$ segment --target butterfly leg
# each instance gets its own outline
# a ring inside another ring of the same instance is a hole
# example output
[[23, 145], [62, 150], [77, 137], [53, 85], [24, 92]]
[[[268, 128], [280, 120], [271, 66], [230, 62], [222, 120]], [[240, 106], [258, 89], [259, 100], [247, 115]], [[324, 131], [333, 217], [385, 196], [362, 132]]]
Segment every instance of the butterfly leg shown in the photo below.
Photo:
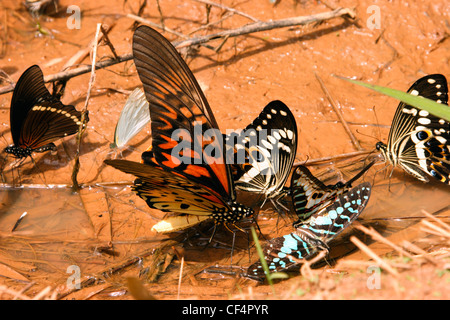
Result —
[[230, 268], [233, 264], [232, 262], [234, 250], [235, 244], [236, 233], [234, 230], [232, 240], [231, 250], [230, 261]]
[[33, 157], [30, 156], [31, 160], [34, 165], [35, 169], [36, 167], [39, 172], [41, 176], [42, 174], [42, 180], [45, 186], [46, 184], [47, 188], [49, 186], [47, 185], [44, 173], [42, 172], [35, 161]]
[[257, 228], [259, 233], [264, 239], [265, 240], [267, 241], [267, 239], [262, 232], [258, 223], [256, 219], [256, 216], [253, 216], [253, 221], [255, 224]]
[[14, 169], [18, 168], [17, 169], [17, 175], [19, 182], [19, 186], [21, 182], [20, 172], [20, 168], [23, 163], [26, 159], [26, 157], [24, 157], [16, 160], [11, 164], [10, 164], [12, 176], [13, 182], [13, 184], [15, 184], [14, 180]]
[[205, 246], [205, 248], [210, 244], [211, 244], [212, 241], [216, 233], [218, 224], [216, 223], [214, 223], [214, 228], [211, 236], [208, 242]]
[[[284, 215], [284, 214], [289, 212], [289, 209], [285, 206], [279, 201], [279, 198], [275, 199], [270, 199], [270, 201], [276, 210], [280, 215]], [[280, 208], [281, 206], [281, 210]]]
[[3, 162], [1, 166], [1, 178], [3, 183], [6, 183], [6, 179], [4, 175], [4, 169], [7, 162], [8, 155], [6, 155], [6, 156], [3, 160]]

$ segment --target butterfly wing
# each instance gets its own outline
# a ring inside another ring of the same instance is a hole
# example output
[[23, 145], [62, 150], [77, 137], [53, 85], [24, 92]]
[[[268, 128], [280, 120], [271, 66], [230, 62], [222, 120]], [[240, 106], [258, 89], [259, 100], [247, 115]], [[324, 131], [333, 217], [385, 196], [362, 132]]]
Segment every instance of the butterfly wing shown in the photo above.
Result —
[[[312, 216], [303, 224], [298, 226], [295, 231], [287, 235], [269, 240], [263, 251], [264, 253], [264, 258], [268, 264], [269, 272], [280, 272], [288, 269], [311, 257], [318, 251], [318, 247], [314, 246], [312, 240], [319, 240], [325, 244], [331, 241], [351, 224], [362, 212], [366, 206], [370, 196], [371, 190], [371, 184], [366, 182], [359, 185], [351, 190], [347, 193], [339, 196], [331, 205], [318, 212]], [[249, 267], [247, 273], [251, 276], [262, 279], [265, 275], [260, 260]], [[311, 235], [316, 239], [310, 239]]]
[[234, 189], [230, 169], [225, 163], [225, 154], [223, 148], [222, 137], [215, 119], [204, 95], [191, 71], [172, 44], [156, 31], [146, 26], [141, 26], [136, 29], [133, 38], [133, 56], [139, 76], [142, 82], [147, 100], [150, 105], [153, 153], [158, 164], [163, 168], [170, 171], [174, 171], [203, 186], [216, 195], [225, 199], [235, 200]]
[[294, 210], [300, 221], [302, 221], [315, 214], [320, 210], [329, 205], [334, 201], [339, 194], [343, 194], [349, 190], [349, 187], [344, 185], [340, 188], [336, 188], [333, 186], [326, 185], [312, 174], [309, 169], [304, 166], [298, 165], [293, 172], [291, 180], [291, 193]]
[[376, 159], [365, 166], [353, 177], [345, 183], [339, 182], [333, 185], [326, 185], [314, 176], [307, 167], [300, 165], [296, 167], [292, 175], [291, 184], [291, 193], [294, 210], [299, 220], [293, 224], [295, 225], [301, 223], [332, 203], [338, 196], [347, 192], [352, 188], [352, 184], [373, 166], [376, 161]]
[[114, 147], [120, 148], [124, 147], [127, 143], [145, 127], [150, 120], [149, 105], [142, 90], [137, 87], [130, 95], [123, 108], [118, 121], [116, 125], [114, 137]]
[[289, 108], [282, 101], [273, 101], [268, 104], [254, 121], [238, 134], [229, 135], [225, 137], [227, 152], [231, 149], [231, 161], [227, 156], [227, 161], [233, 163], [234, 170], [234, 174], [233, 178], [237, 189], [264, 194], [269, 198], [277, 196], [281, 191], [289, 175], [296, 156], [297, 144], [297, 127], [295, 118]]
[[36, 149], [66, 136], [74, 134], [77, 132], [81, 123], [81, 112], [79, 112], [71, 105], [65, 105], [51, 95], [45, 86], [44, 81], [43, 74], [39, 66], [35, 65], [26, 70], [21, 76], [17, 83], [13, 93], [10, 115], [11, 131], [14, 144], [16, 147]]
[[328, 207], [320, 211], [313, 215], [301, 225], [297, 226], [297, 229], [302, 228], [311, 231], [318, 238], [325, 243], [329, 242], [333, 239], [354, 221], [359, 216], [366, 206], [370, 196], [371, 190], [371, 185], [369, 182], [365, 182], [348, 191], [348, 192], [337, 197], [335, 201]]
[[126, 173], [131, 174], [137, 177], [132, 190], [147, 203], [149, 207], [166, 212], [176, 213], [178, 216], [165, 219], [153, 228], [159, 232], [170, 232], [187, 228], [193, 225], [210, 218], [216, 212], [230, 209], [228, 205], [219, 198], [212, 194], [202, 186], [188, 180], [182, 176], [162, 169], [152, 164], [147, 164], [124, 160], [105, 160], [104, 162], [109, 165]]
[[[394, 164], [398, 163], [403, 169], [420, 180], [428, 182], [428, 176], [432, 176], [445, 183], [450, 184], [450, 123], [445, 120], [428, 113], [426, 110], [421, 110], [401, 102], [399, 105], [394, 116], [390, 132], [388, 138], [388, 143], [385, 147], [385, 158]], [[444, 105], [448, 105], [448, 88], [446, 78], [440, 74], [433, 74], [421, 78], [412, 85], [407, 92], [411, 94], [421, 96], [435, 101]]]

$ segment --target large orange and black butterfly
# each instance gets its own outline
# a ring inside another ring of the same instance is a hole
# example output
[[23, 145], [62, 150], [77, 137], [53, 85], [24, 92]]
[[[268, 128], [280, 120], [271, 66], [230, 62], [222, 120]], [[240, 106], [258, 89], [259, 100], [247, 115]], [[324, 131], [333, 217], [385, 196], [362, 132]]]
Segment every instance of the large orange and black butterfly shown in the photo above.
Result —
[[104, 162], [126, 173], [134, 174], [137, 178], [132, 189], [153, 208], [172, 213], [152, 228], [159, 232], [170, 232], [187, 228], [211, 218], [217, 223], [228, 223], [233, 224], [244, 217], [253, 215], [253, 210], [236, 202], [235, 189], [230, 167], [226, 162], [222, 135], [206, 99], [191, 71], [172, 44], [158, 32], [147, 26], [139, 26], [133, 35], [133, 54], [136, 67], [144, 88], [145, 95], [149, 103], [152, 134], [151, 160], [144, 163], [140, 163], [123, 160], [108, 160]]
[[17, 158], [24, 158], [32, 155], [33, 152], [43, 152], [57, 149], [53, 141], [76, 133], [80, 127], [81, 121], [81, 112], [77, 111], [73, 105], [65, 105], [58, 99], [51, 95], [44, 83], [44, 79], [43, 74], [39, 66], [33, 65], [24, 72], [19, 79], [15, 87], [11, 101], [10, 114], [10, 122], [13, 144], [5, 148], [6, 153], [11, 154]]

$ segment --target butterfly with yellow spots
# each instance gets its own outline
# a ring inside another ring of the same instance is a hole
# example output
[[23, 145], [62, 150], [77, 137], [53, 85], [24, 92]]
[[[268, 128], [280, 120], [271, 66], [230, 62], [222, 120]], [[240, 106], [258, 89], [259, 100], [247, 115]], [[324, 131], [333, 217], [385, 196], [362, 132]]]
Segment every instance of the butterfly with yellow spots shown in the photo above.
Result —
[[45, 87], [43, 74], [39, 66], [33, 65], [26, 70], [18, 80], [13, 93], [10, 110], [10, 117], [11, 133], [14, 144], [5, 148], [5, 152], [12, 155], [17, 158], [24, 158], [32, 155], [33, 152], [44, 152], [50, 150], [57, 150], [53, 141], [77, 133], [81, 123], [81, 112], [77, 111], [73, 105], [65, 105], [59, 100], [51, 95], [47, 88]]

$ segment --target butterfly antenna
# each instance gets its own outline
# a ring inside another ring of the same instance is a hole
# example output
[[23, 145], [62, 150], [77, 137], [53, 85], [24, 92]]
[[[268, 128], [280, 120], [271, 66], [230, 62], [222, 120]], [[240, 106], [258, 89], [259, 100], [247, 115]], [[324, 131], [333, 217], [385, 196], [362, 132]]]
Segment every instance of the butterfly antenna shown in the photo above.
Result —
[[376, 108], [377, 107], [373, 106], [373, 110], [377, 125], [379, 126], [377, 126], [378, 130], [378, 136], [381, 137], [381, 131], [380, 129], [378, 117], [376, 112]]
[[376, 160], [372, 160], [372, 162], [371, 162], [366, 166], [357, 174], [351, 179], [348, 181], [346, 183], [347, 186], [351, 186], [353, 182], [360, 178], [362, 176], [375, 164]]
[[371, 135], [366, 134], [361, 132], [357, 129], [356, 128], [356, 132], [361, 135], [369, 138], [373, 139], [378, 142], [379, 140], [380, 142], [380, 139]]

